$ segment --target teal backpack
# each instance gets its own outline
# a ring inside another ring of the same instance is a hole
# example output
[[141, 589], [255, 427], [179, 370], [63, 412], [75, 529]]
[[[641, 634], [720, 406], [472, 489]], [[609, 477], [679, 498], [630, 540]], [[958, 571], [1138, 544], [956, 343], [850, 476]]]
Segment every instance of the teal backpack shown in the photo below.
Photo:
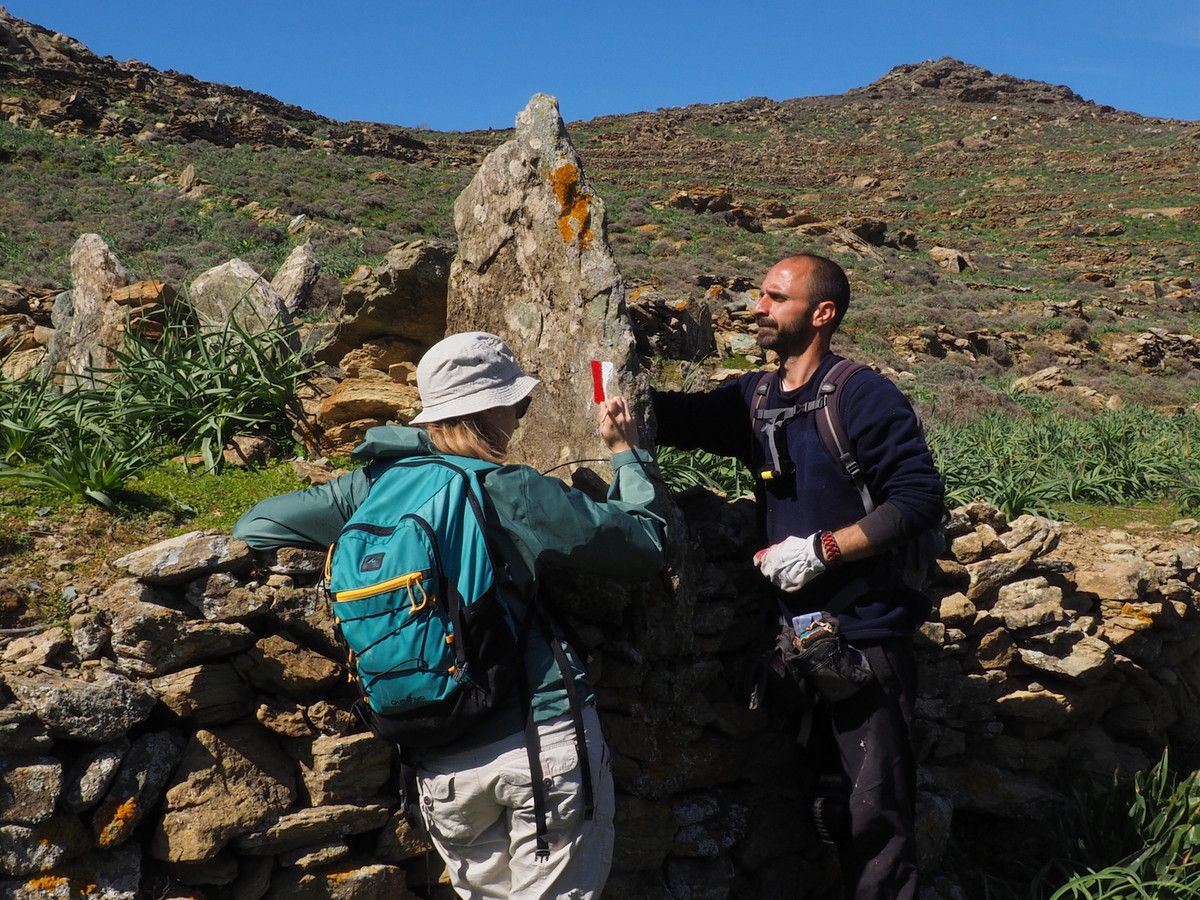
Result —
[[330, 549], [326, 567], [326, 584], [338, 633], [345, 644], [362, 696], [360, 711], [380, 736], [409, 747], [428, 747], [452, 741], [495, 707], [512, 686], [520, 665], [516, 649], [517, 628], [507, 607], [497, 599], [497, 570], [487, 535], [480, 475], [497, 466], [470, 457], [410, 457], [390, 463], [374, 481], [366, 499], [355, 511]]
[[561, 642], [573, 636], [533, 598], [521, 623], [516, 622], [498, 587], [504, 582], [517, 589], [490, 544], [482, 477], [497, 465], [468, 457], [431, 455], [398, 459], [371, 471], [370, 493], [349, 518], [328, 554], [324, 578], [336, 627], [362, 695], [355, 709], [378, 736], [400, 746], [404, 771], [403, 807], [416, 796], [408, 751], [436, 747], [454, 741], [495, 710], [515, 688], [520, 697], [533, 790], [539, 859], [548, 858], [545, 791], [537, 727], [532, 714], [532, 688], [524, 667], [525, 648], [535, 620], [541, 624], [563, 677], [580, 759], [585, 817], [593, 817], [594, 797], [578, 690]]

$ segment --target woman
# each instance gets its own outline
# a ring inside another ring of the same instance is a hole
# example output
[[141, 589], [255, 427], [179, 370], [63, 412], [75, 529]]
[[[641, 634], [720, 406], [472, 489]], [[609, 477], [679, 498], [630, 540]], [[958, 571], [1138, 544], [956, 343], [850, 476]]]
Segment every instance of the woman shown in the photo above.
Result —
[[[537, 817], [521, 704], [515, 692], [489, 717], [453, 744], [422, 752], [415, 762], [423, 816], [456, 890], [462, 897], [597, 897], [612, 862], [614, 800], [610, 758], [578, 658], [562, 643], [581, 700], [589, 766], [581, 766], [565, 683], [546, 635], [539, 628], [526, 642], [525, 669], [532, 690], [529, 702], [538, 733], [545, 802], [545, 842], [537, 853]], [[522, 371], [508, 346], [494, 334], [471, 332], [450, 336], [429, 349], [416, 368], [423, 412], [412, 421], [425, 429], [391, 426], [372, 428], [354, 455], [370, 464], [330, 483], [261, 502], [238, 521], [233, 534], [260, 551], [287, 545], [323, 548], [332, 543], [382, 471], [395, 459], [436, 454], [467, 456], [502, 463], [511, 438], [538, 382]], [[637, 430], [623, 398], [602, 404], [599, 432], [612, 454], [613, 480], [607, 503], [600, 503], [528, 467], [504, 465], [485, 473], [483, 485], [496, 526], [490, 536], [512, 577], [505, 600], [521, 619], [527, 611], [521, 598], [533, 596], [545, 567], [563, 566], [587, 573], [635, 581], [662, 569], [667, 521], [654, 511], [666, 498], [649, 453], [639, 449]], [[590, 768], [595, 814], [586, 817], [582, 773]]]

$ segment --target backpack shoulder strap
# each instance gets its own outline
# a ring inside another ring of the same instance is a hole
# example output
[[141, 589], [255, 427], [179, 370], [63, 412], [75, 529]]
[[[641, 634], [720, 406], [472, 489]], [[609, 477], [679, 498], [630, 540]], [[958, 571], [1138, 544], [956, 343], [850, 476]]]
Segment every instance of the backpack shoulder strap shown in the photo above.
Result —
[[853, 480], [862, 500], [865, 512], [870, 513], [876, 508], [865, 481], [864, 475], [856, 457], [841, 414], [840, 389], [855, 375], [870, 368], [866, 364], [843, 358], [833, 366], [822, 381], [818, 392], [828, 400], [815, 416], [818, 434], [826, 450], [840, 463], [844, 470]]

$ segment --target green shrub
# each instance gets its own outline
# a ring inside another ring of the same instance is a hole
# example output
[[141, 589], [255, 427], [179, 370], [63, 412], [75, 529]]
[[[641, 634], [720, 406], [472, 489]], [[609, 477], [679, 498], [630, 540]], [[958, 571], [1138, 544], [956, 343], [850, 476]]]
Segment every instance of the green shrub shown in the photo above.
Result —
[[656, 454], [666, 485], [674, 494], [692, 487], [699, 486], [718, 491], [732, 498], [749, 495], [753, 489], [753, 479], [749, 471], [736, 460], [701, 451], [685, 451], [669, 447], [659, 447]]
[[1075, 789], [1067, 803], [1039, 826], [1038, 845], [1045, 851], [1040, 860], [1015, 863], [1026, 874], [1000, 879], [984, 878], [987, 900], [1136, 900], [1173, 900], [1200, 896], [1200, 770], [1183, 776], [1172, 772], [1166, 750], [1152, 769], [1134, 774], [1133, 780], [1115, 780], [1106, 791], [1093, 785]]
[[991, 501], [1011, 517], [1026, 512], [1056, 514], [1056, 504], [1079, 503], [1122, 505], [1174, 497], [1184, 512], [1195, 509], [1200, 498], [1200, 459], [1196, 449], [1200, 423], [1194, 416], [1166, 416], [1141, 407], [1131, 406], [1078, 420], [1046, 409], [1045, 403], [1016, 398], [1031, 412], [1026, 418], [991, 411], [967, 422], [939, 424], [930, 428], [929, 441], [946, 482], [948, 503], [953, 506], [977, 500]]
[[286, 410], [295, 406], [295, 393], [305, 375], [318, 367], [299, 344], [292, 328], [274, 327], [251, 334], [231, 318], [220, 330], [200, 330], [186, 305], [177, 303], [167, 314], [162, 339], [153, 343], [131, 334], [117, 356], [112, 404], [124, 416], [142, 422], [162, 440], [178, 446], [186, 453], [200, 453], [208, 470], [218, 470], [222, 463], [222, 448], [238, 433], [255, 433], [286, 442], [291, 429]]

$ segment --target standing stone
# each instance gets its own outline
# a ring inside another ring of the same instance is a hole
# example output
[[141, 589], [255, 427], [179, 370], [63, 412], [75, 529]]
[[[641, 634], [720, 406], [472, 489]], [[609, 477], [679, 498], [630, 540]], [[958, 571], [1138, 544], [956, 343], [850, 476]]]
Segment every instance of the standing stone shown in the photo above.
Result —
[[281, 298], [285, 308], [290, 315], [294, 315], [308, 300], [320, 274], [320, 263], [314, 253], [311, 242], [306, 242], [295, 247], [278, 270], [272, 280], [271, 285]]
[[510, 449], [511, 460], [543, 468], [577, 458], [608, 457], [598, 434], [588, 361], [595, 359], [613, 362], [621, 393], [638, 394], [634, 336], [626, 309], [626, 290], [607, 243], [605, 205], [588, 184], [553, 97], [537, 93], [517, 118], [515, 137], [488, 155], [476, 176], [455, 202], [455, 221], [460, 246], [451, 270], [447, 306], [448, 332], [480, 330], [498, 334], [508, 342], [524, 368], [543, 382], [533, 395], [533, 419], [555, 427], [518, 430]]
[[102, 238], [95, 234], [83, 234], [75, 243], [71, 252], [70, 263], [73, 288], [62, 305], [56, 300], [54, 313], [55, 333], [48, 350], [46, 363], [50, 371], [62, 374], [64, 386], [68, 388], [89, 383], [89, 379], [82, 377], [90, 367], [111, 368], [116, 363], [111, 349], [122, 345], [124, 339], [127, 310], [108, 300], [112, 291], [128, 284], [127, 272]]
[[203, 328], [210, 330], [221, 330], [231, 320], [250, 333], [258, 333], [274, 327], [290, 325], [292, 318], [278, 292], [246, 262], [236, 258], [200, 274], [191, 285], [190, 298]]

